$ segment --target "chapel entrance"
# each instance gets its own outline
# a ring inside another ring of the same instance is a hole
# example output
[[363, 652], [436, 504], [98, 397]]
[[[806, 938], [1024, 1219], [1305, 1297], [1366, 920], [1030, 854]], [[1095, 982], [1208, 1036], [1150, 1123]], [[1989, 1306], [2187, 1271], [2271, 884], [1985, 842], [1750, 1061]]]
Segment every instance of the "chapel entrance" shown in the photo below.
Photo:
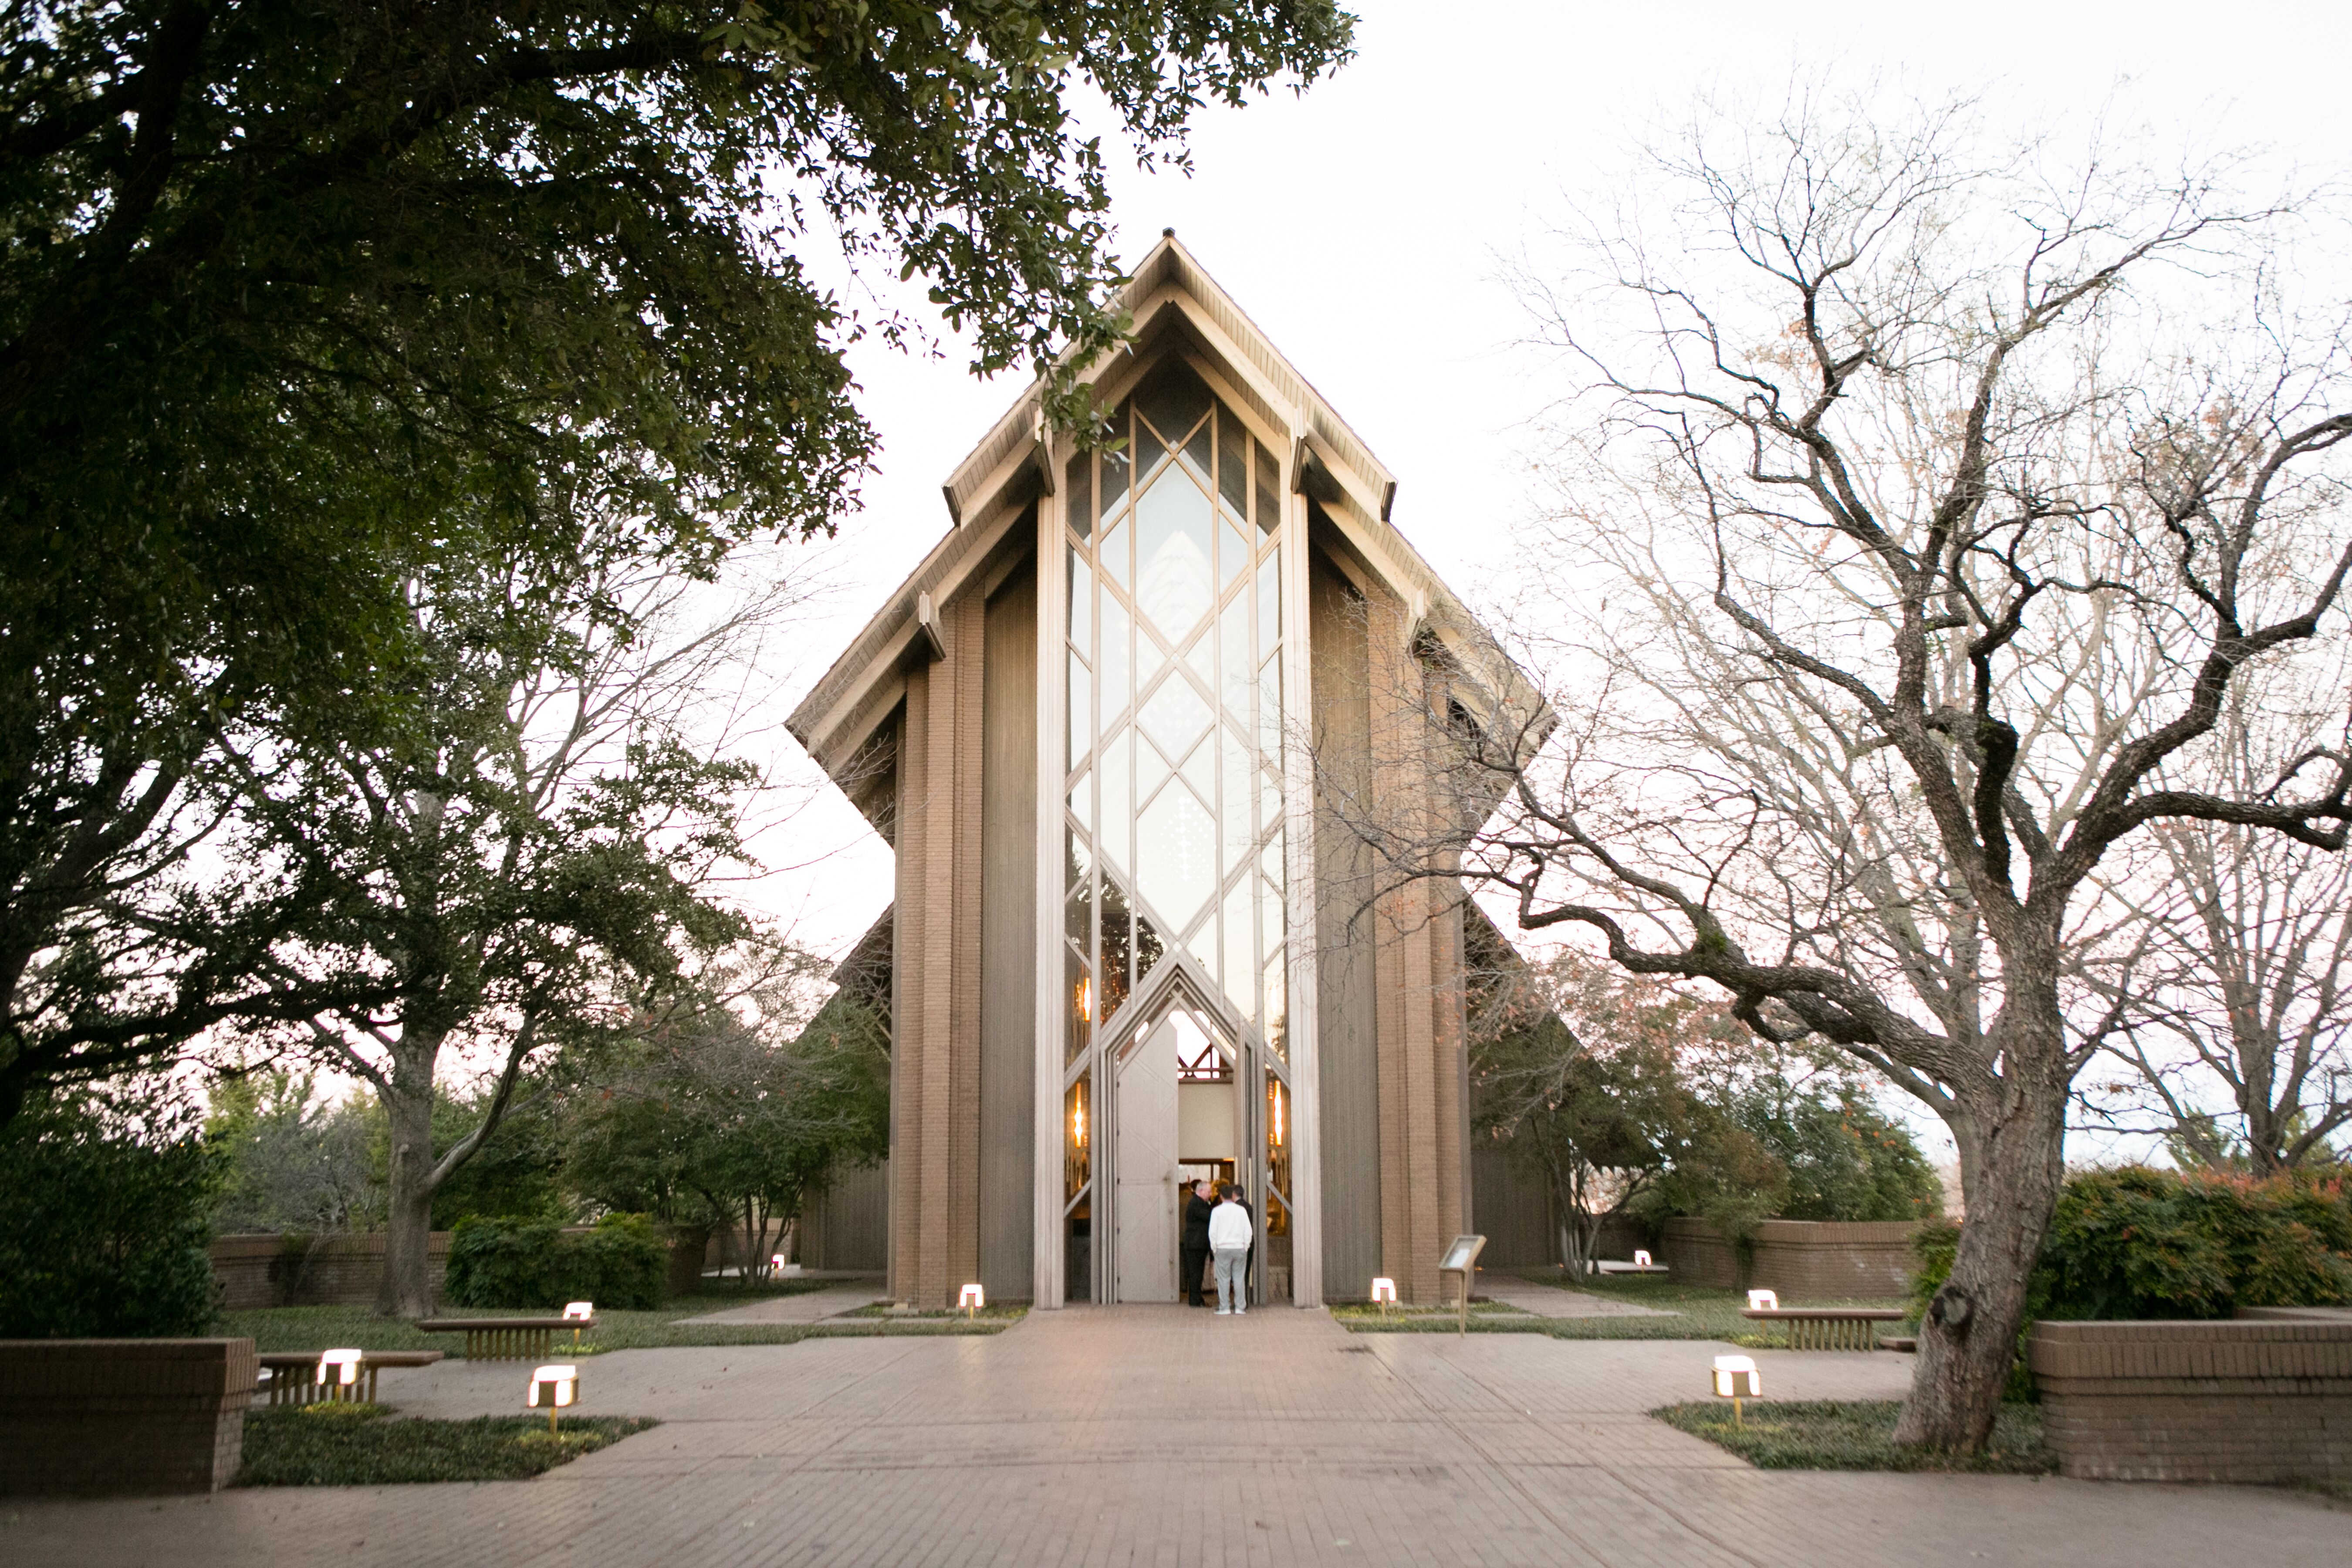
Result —
[[1166, 1003], [1108, 1054], [1110, 1161], [1106, 1234], [1099, 1301], [1170, 1303], [1183, 1300], [1186, 1281], [1178, 1275], [1185, 1202], [1195, 1180], [1236, 1184], [1259, 1216], [1266, 1208], [1254, 1184], [1259, 1163], [1249, 1158], [1250, 1108], [1242, 1097], [1242, 1054], [1218, 1021], [1172, 986]]

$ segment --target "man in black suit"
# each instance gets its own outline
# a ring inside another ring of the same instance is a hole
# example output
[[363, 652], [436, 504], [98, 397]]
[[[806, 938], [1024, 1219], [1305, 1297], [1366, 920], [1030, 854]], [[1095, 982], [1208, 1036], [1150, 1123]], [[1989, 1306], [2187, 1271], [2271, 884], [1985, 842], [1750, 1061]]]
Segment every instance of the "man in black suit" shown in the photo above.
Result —
[[1210, 1198], [1211, 1184], [1206, 1179], [1195, 1183], [1185, 1204], [1180, 1249], [1180, 1287], [1190, 1306], [1203, 1307], [1202, 1280], [1210, 1251], [1208, 1234], [1213, 1207]]

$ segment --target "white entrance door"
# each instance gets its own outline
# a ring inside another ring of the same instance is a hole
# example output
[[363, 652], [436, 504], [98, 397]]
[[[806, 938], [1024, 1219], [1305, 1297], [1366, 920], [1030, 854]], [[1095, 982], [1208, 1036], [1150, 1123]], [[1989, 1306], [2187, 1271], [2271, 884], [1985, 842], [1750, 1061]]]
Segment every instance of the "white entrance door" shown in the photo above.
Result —
[[1174, 1184], [1178, 1156], [1178, 1104], [1175, 1042], [1164, 1019], [1127, 1047], [1118, 1064], [1115, 1095], [1118, 1132], [1114, 1301], [1170, 1303], [1177, 1300]]

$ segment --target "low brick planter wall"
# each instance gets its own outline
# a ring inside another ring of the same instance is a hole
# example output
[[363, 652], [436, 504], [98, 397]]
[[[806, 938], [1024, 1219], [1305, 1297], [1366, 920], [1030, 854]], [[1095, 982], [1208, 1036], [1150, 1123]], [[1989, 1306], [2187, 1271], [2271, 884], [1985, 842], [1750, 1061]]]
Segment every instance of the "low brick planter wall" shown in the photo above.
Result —
[[1906, 1296], [1910, 1289], [1911, 1239], [1918, 1222], [1818, 1222], [1766, 1220], [1758, 1226], [1751, 1268], [1743, 1281], [1734, 1245], [1706, 1220], [1677, 1218], [1665, 1221], [1660, 1237], [1657, 1255], [1680, 1282], [1711, 1287], [1771, 1289], [1785, 1298], [1807, 1300], [1872, 1299]]
[[[379, 1299], [383, 1281], [384, 1238], [381, 1233], [331, 1233], [319, 1235], [271, 1234], [226, 1236], [215, 1238], [209, 1248], [214, 1272], [223, 1292], [222, 1305], [228, 1310], [319, 1305], [372, 1305]], [[434, 1232], [428, 1240], [436, 1296], [453, 1233]]]
[[2045, 1438], [2066, 1476], [2103, 1479], [2272, 1483], [2304, 1479], [2352, 1479], [2352, 1320], [2042, 1322], [2032, 1331], [2026, 1358], [2041, 1394]]
[[257, 1363], [253, 1341], [246, 1339], [0, 1341], [0, 1495], [141, 1495], [216, 1490], [233, 1479], [241, 1462], [243, 1423], [257, 1381]]

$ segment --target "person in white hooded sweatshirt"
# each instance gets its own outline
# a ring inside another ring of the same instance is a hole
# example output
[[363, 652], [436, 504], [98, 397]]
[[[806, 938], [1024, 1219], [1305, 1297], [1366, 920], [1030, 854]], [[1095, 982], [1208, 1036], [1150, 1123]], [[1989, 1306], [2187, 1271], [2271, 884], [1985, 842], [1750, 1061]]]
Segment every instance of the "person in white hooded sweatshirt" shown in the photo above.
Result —
[[1218, 1315], [1234, 1315], [1246, 1312], [1246, 1264], [1254, 1235], [1250, 1212], [1238, 1202], [1238, 1189], [1228, 1184], [1222, 1188], [1222, 1201], [1211, 1215], [1209, 1233], [1218, 1299]]

